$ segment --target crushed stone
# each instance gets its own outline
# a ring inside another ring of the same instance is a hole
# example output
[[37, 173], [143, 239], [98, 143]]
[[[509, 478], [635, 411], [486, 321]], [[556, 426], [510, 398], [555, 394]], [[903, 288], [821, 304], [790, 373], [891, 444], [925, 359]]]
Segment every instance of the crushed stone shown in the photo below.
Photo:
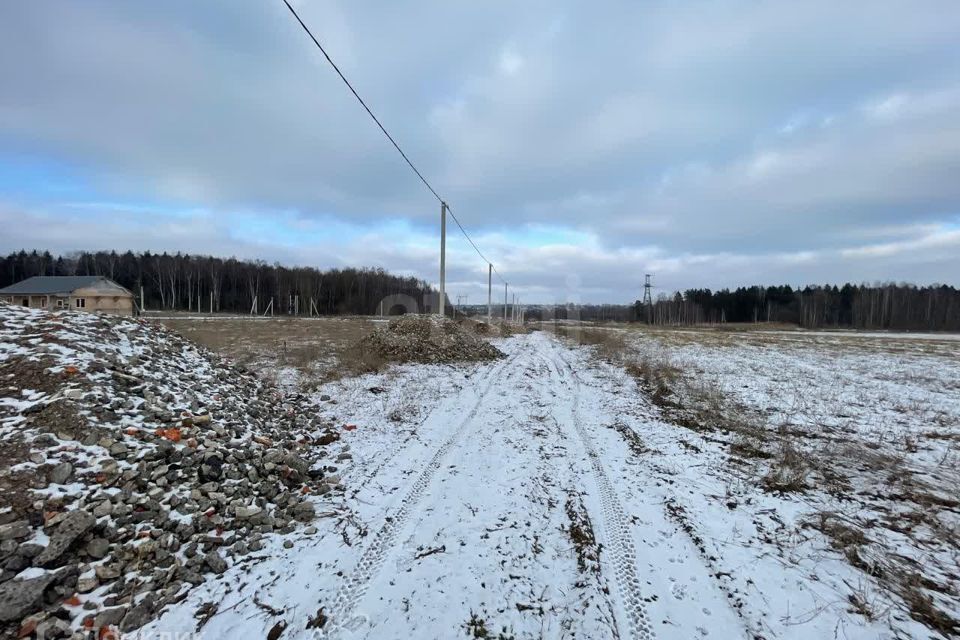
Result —
[[217, 576], [255, 549], [262, 548], [267, 536], [292, 533], [315, 518], [314, 496], [344, 489], [340, 482], [329, 482], [333, 425], [309, 410], [306, 396], [287, 391], [157, 325], [138, 320], [73, 311], [50, 312], [0, 303], [0, 638], [56, 627], [59, 633], [133, 631], [181, 600], [191, 588]]
[[372, 353], [389, 362], [406, 363], [443, 363], [492, 360], [504, 357], [503, 352], [453, 320], [435, 315], [409, 315], [392, 318], [387, 327], [378, 329], [361, 339], [358, 346], [361, 352]]

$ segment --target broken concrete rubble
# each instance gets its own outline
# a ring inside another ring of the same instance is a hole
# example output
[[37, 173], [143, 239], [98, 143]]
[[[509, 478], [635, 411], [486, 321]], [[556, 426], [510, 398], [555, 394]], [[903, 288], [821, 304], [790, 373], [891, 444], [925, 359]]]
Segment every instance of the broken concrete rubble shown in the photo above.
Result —
[[[19, 400], [0, 405], [0, 423], [9, 429], [19, 457], [8, 464], [26, 468], [27, 479], [0, 497], [0, 600], [12, 629], [54, 609], [67, 619], [80, 615], [78, 607], [62, 608], [62, 601], [78, 597], [93, 626], [137, 629], [189, 589], [227, 570], [237, 558], [264, 548], [264, 536], [292, 531], [315, 516], [313, 500], [327, 488], [320, 460], [331, 456], [323, 450], [340, 439], [318, 442], [322, 434], [334, 432], [334, 425], [301, 408], [309, 398], [283, 390], [163, 329], [131, 320], [65, 313], [53, 314], [0, 304], [0, 374], [9, 386], [0, 391]], [[46, 340], [57, 341], [57, 349], [45, 349]]]

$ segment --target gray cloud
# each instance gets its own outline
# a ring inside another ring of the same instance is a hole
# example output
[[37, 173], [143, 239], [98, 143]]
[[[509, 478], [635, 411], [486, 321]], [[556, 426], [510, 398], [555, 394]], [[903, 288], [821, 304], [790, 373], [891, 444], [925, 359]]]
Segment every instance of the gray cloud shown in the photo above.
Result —
[[[730, 2], [580, 4], [571, 2], [491, 3], [298, 3], [306, 20], [368, 101], [470, 228], [488, 241], [491, 256], [534, 296], [563, 287], [572, 272], [593, 295], [613, 300], [653, 269], [678, 287], [752, 282], [904, 279], [959, 282], [952, 233], [960, 222], [960, 61], [953, 50], [960, 37], [960, 11], [953, 2], [813, 2], [785, 4]], [[104, 198], [160, 201], [214, 212], [194, 224], [195, 234], [159, 233], [178, 250], [202, 236], [208, 251], [251, 253], [267, 259], [390, 261], [382, 266], [432, 276], [433, 260], [407, 241], [371, 254], [344, 244], [316, 254], [305, 248], [227, 241], [233, 210], [295, 211], [307, 218], [329, 214], [367, 226], [402, 217], [425, 231], [437, 216], [436, 205], [389, 147], [278, 2], [57, 2], [6, 3], [0, 11], [0, 152], [47, 157], [75, 167]], [[515, 235], [538, 224], [577, 230], [588, 243], [518, 242]], [[35, 193], [28, 207], [9, 205], [7, 215], [52, 216], [68, 228], [55, 193]], [[11, 239], [12, 244], [59, 242], [58, 232], [40, 230]], [[476, 283], [484, 269], [460, 265], [451, 280]], [[121, 225], [109, 227], [118, 247], [133, 244]], [[909, 249], [927, 237], [923, 257]]]

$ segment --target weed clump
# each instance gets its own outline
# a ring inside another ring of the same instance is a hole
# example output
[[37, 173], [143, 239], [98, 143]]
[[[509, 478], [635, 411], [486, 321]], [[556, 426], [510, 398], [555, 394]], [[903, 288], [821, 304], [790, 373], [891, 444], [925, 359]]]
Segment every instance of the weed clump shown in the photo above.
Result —
[[810, 465], [789, 441], [784, 440], [777, 455], [773, 459], [767, 473], [763, 478], [763, 486], [766, 491], [779, 493], [802, 492], [808, 488], [807, 480], [811, 470]]
[[492, 632], [487, 628], [487, 624], [483, 617], [472, 611], [471, 611], [469, 620], [463, 625], [466, 631], [468, 637], [479, 639], [500, 640], [515, 640], [515, 637], [509, 628], [505, 627], [499, 632]]

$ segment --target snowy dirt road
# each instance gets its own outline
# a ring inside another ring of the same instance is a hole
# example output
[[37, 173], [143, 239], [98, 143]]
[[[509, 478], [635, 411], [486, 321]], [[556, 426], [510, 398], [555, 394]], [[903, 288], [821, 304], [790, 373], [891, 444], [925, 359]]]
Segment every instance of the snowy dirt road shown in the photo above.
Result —
[[407, 366], [387, 374], [340, 382], [325, 388], [338, 402], [317, 404], [317, 409], [358, 428], [345, 433], [353, 457], [338, 469], [348, 490], [341, 500], [316, 499], [321, 518], [314, 534], [279, 537], [262, 554], [233, 565], [223, 576], [198, 588], [144, 630], [145, 634], [199, 631], [204, 637], [363, 638], [757, 638], [771, 629], [739, 601], [695, 536], [669, 516], [679, 485], [646, 462], [642, 416], [634, 397], [624, 402], [625, 380], [616, 380], [582, 350], [572, 350], [549, 334], [539, 332], [498, 342], [508, 357], [493, 363], [466, 367]]

